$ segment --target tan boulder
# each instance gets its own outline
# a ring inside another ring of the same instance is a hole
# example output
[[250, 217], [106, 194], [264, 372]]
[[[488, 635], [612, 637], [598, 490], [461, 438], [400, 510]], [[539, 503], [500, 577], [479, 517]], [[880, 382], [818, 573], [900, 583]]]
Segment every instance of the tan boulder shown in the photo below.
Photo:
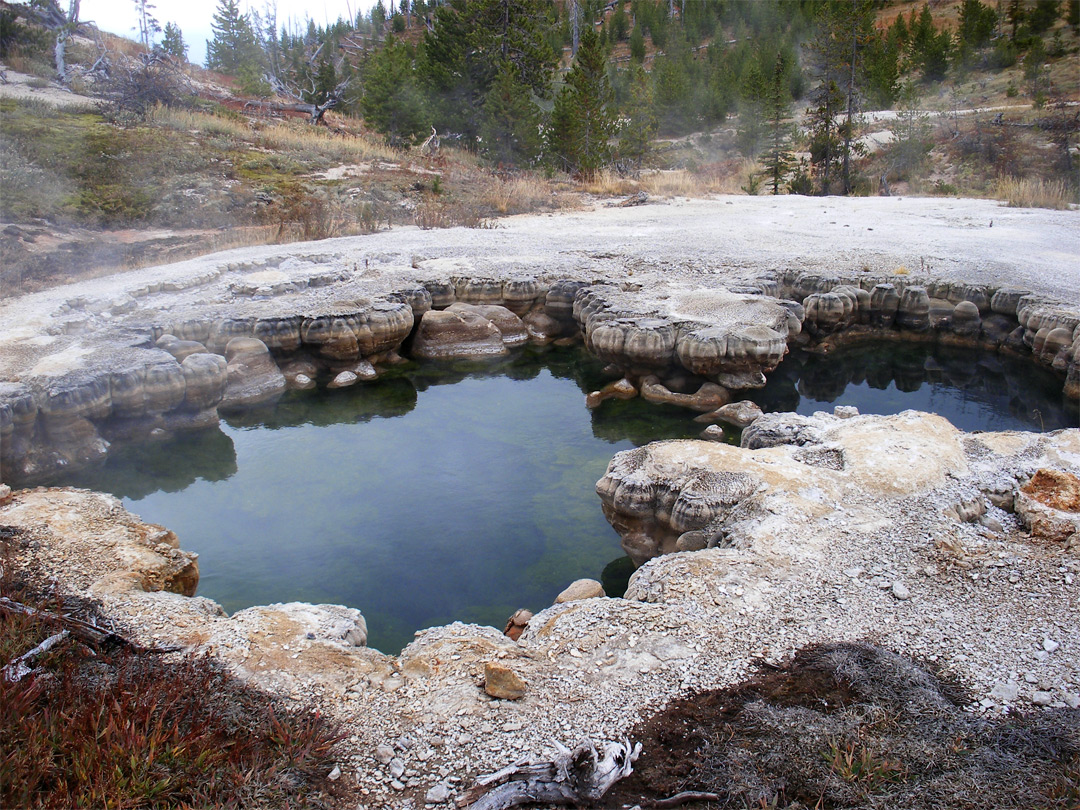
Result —
[[600, 582], [590, 579], [579, 579], [574, 582], [558, 595], [555, 600], [555, 604], [559, 604], [593, 598], [602, 597], [606, 595]]
[[518, 700], [525, 696], [527, 688], [525, 681], [515, 672], [510, 668], [502, 664], [492, 662], [485, 665], [484, 689], [487, 694], [496, 698], [510, 700]]

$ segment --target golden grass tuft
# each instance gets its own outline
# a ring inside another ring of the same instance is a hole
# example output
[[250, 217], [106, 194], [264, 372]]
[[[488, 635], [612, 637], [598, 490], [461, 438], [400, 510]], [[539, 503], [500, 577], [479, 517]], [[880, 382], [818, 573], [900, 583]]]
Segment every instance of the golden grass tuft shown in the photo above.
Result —
[[636, 193], [641, 189], [641, 183], [633, 178], [620, 175], [613, 171], [604, 169], [596, 173], [591, 177], [582, 181], [581, 189], [587, 193], [605, 197], [624, 196]]
[[1032, 178], [1000, 177], [995, 185], [994, 196], [1006, 202], [1009, 207], [1042, 208], [1061, 210], [1069, 208], [1071, 202], [1075, 201], [1076, 195], [1063, 180], [1047, 180]]
[[621, 175], [608, 170], [597, 173], [593, 178], [583, 181], [581, 189], [587, 193], [608, 197], [627, 196], [642, 191], [656, 197], [702, 197], [714, 194], [729, 194], [740, 193], [741, 185], [745, 184], [747, 175], [758, 167], [753, 161], [741, 161], [734, 165], [727, 163], [704, 166], [697, 170], [677, 169], [644, 171], [636, 178]]
[[508, 179], [497, 178], [489, 185], [483, 188], [480, 195], [481, 204], [489, 206], [500, 215], [522, 213], [534, 211], [550, 201], [552, 191], [548, 182], [539, 177], [531, 175], [515, 176]]

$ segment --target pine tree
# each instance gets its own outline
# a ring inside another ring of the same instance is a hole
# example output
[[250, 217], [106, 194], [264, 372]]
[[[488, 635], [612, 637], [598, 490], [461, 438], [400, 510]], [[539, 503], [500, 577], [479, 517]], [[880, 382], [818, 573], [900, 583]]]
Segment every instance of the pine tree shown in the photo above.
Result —
[[365, 119], [369, 124], [385, 134], [392, 144], [408, 140], [415, 140], [418, 135], [427, 131], [429, 117], [425, 108], [423, 96], [416, 82], [410, 49], [405, 44], [396, 42], [390, 37], [385, 46], [374, 53], [365, 68], [364, 77], [364, 95], [361, 101], [361, 108]]
[[641, 66], [635, 65], [632, 69], [630, 80], [630, 99], [625, 111], [627, 122], [622, 130], [618, 146], [619, 159], [631, 161], [638, 169], [651, 149], [651, 142], [657, 131], [657, 120], [654, 110], [653, 96], [649, 78]]
[[740, 80], [738, 108], [739, 116], [736, 137], [738, 147], [743, 156], [751, 159], [756, 158], [760, 150], [764, 129], [765, 106], [770, 87], [756, 62], [747, 65]]
[[818, 31], [809, 46], [816, 63], [819, 83], [811, 95], [814, 106], [809, 110], [811, 135], [811, 162], [817, 170], [823, 195], [830, 193], [834, 168], [840, 168], [843, 194], [851, 193], [851, 157], [856, 148], [854, 138], [855, 118], [860, 102], [860, 88], [865, 79], [865, 52], [876, 36], [873, 26], [873, 7], [867, 0], [821, 3], [817, 17]]
[[997, 23], [997, 15], [994, 9], [984, 5], [978, 0], [963, 0], [960, 12], [960, 20], [957, 33], [959, 41], [973, 49], [978, 49], [989, 43]]
[[261, 54], [249, 18], [240, 12], [237, 0], [219, 0], [218, 8], [214, 15], [211, 27], [215, 38], [207, 43], [207, 67], [229, 75], [241, 77], [257, 74], [261, 63]]
[[611, 108], [612, 93], [608, 82], [606, 59], [596, 31], [590, 27], [583, 33], [579, 50], [573, 67], [567, 76], [566, 85], [557, 97], [552, 116], [549, 144], [553, 152], [567, 170], [584, 177], [591, 177], [608, 161], [610, 152], [608, 141], [614, 133], [614, 122]]
[[161, 47], [164, 52], [173, 56], [182, 61], [186, 61], [187, 46], [184, 42], [181, 30], [174, 22], [169, 22], [165, 25]]
[[521, 84], [512, 65], [506, 62], [499, 72], [485, 99], [481, 129], [481, 149], [490, 161], [503, 165], [517, 165], [532, 162], [540, 151], [541, 143], [538, 109], [532, 100], [529, 89]]
[[632, 59], [639, 64], [644, 62], [646, 52], [646, 48], [642, 31], [642, 27], [640, 24], [635, 26], [630, 36], [629, 45]]
[[423, 56], [419, 68], [421, 80], [431, 99], [438, 128], [460, 132], [470, 141], [479, 134], [480, 121], [474, 111], [484, 107], [486, 97], [500, 71], [507, 65], [514, 71], [517, 83], [539, 99], [550, 99], [550, 82], [557, 58], [546, 36], [549, 24], [543, 4], [538, 0], [451, 0], [437, 9], [433, 29], [425, 33]]
[[925, 167], [933, 144], [931, 127], [928, 115], [921, 108], [920, 97], [914, 83], [908, 82], [901, 89], [898, 95], [897, 115], [890, 127], [893, 135], [893, 140], [888, 149], [890, 164], [889, 171], [893, 172], [901, 180], [917, 174]]
[[787, 67], [783, 54], [778, 52], [772, 74], [766, 85], [765, 105], [768, 121], [768, 131], [769, 145], [765, 156], [764, 165], [773, 196], [779, 194], [781, 182], [791, 166], [793, 157], [789, 148], [790, 128], [786, 122], [790, 112], [790, 99], [787, 82]]
[[315, 77], [314, 88], [308, 101], [315, 104], [323, 104], [334, 92], [338, 83], [338, 77], [333, 63], [324, 57], [320, 61]]

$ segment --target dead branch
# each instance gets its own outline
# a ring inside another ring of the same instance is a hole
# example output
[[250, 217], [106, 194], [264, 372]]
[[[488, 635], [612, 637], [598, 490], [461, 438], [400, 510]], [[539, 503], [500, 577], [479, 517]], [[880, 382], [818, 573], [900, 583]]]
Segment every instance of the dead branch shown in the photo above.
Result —
[[668, 808], [678, 807], [693, 801], [710, 801], [714, 802], [719, 801], [721, 797], [717, 794], [709, 792], [695, 791], [684, 791], [667, 798], [641, 804], [641, 808], [647, 808], [650, 810], [664, 810]]
[[0, 673], [6, 681], [16, 683], [34, 670], [26, 663], [43, 654], [70, 635], [66, 629], [49, 637], [33, 648], [4, 666]]
[[551, 804], [565, 806], [576, 806], [597, 801], [618, 781], [632, 772], [632, 764], [640, 756], [641, 746], [628, 741], [603, 743], [600, 751], [590, 740], [584, 740], [572, 750], [556, 743], [560, 753], [553, 761], [523, 761], [481, 778], [457, 800], [457, 805], [475, 810], [501, 810], [527, 803]]
[[25, 615], [57, 623], [74, 637], [96, 649], [105, 649], [126, 648], [138, 653], [159, 654], [179, 651], [183, 647], [144, 647], [118, 634], [103, 629], [93, 624], [70, 616], [28, 606], [7, 597], [0, 597], [0, 613]]

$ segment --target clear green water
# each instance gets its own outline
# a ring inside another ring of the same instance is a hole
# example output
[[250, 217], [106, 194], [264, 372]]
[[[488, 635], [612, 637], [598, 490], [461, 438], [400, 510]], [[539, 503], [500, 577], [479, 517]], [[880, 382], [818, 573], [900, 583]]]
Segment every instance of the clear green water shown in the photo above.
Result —
[[393, 379], [345, 390], [289, 393], [273, 410], [223, 421], [219, 430], [189, 435], [167, 443], [119, 448], [103, 468], [71, 482], [120, 495], [131, 512], [176, 531], [183, 548], [200, 553], [200, 594], [217, 600], [230, 612], [255, 604], [291, 600], [345, 604], [361, 609], [368, 622], [370, 646], [396, 653], [420, 628], [462, 620], [501, 627], [517, 608], [542, 609], [573, 579], [599, 578], [606, 565], [624, 556], [616, 534], [603, 517], [593, 488], [614, 453], [634, 446], [633, 438], [691, 437], [701, 430], [682, 411], [633, 402], [589, 413], [583, 395], [603, 383], [598, 364], [573, 351], [529, 352], [507, 362], [412, 365]]
[[[164, 443], [116, 448], [104, 467], [65, 482], [121, 496], [130, 511], [175, 530], [183, 548], [200, 553], [200, 594], [216, 599], [230, 612], [250, 605], [292, 600], [344, 604], [359, 608], [368, 620], [371, 647], [395, 653], [421, 628], [459, 620], [501, 626], [517, 608], [542, 609], [574, 578], [602, 578], [611, 593], [630, 573], [616, 535], [603, 517], [593, 488], [614, 452], [658, 439], [694, 437], [702, 428], [688, 411], [636, 401], [608, 401], [591, 413], [584, 406], [584, 393], [602, 386], [601, 365], [577, 350], [526, 351], [511, 359], [484, 363], [410, 365], [378, 383], [337, 391], [294, 392], [274, 408], [224, 420], [221, 427]], [[995, 376], [984, 368], [961, 379], [933, 371], [945, 361], [960, 369], [961, 361], [893, 346], [820, 357], [790, 356], [756, 398], [765, 408], [807, 412], [850, 403], [870, 414], [917, 408], [936, 410], [966, 429], [1039, 428], [1029, 411], [1040, 408], [1047, 429], [1077, 423], [1077, 414], [1062, 403], [1060, 380], [1035, 374], [1029, 363], [1017, 366], [1018, 377]]]

